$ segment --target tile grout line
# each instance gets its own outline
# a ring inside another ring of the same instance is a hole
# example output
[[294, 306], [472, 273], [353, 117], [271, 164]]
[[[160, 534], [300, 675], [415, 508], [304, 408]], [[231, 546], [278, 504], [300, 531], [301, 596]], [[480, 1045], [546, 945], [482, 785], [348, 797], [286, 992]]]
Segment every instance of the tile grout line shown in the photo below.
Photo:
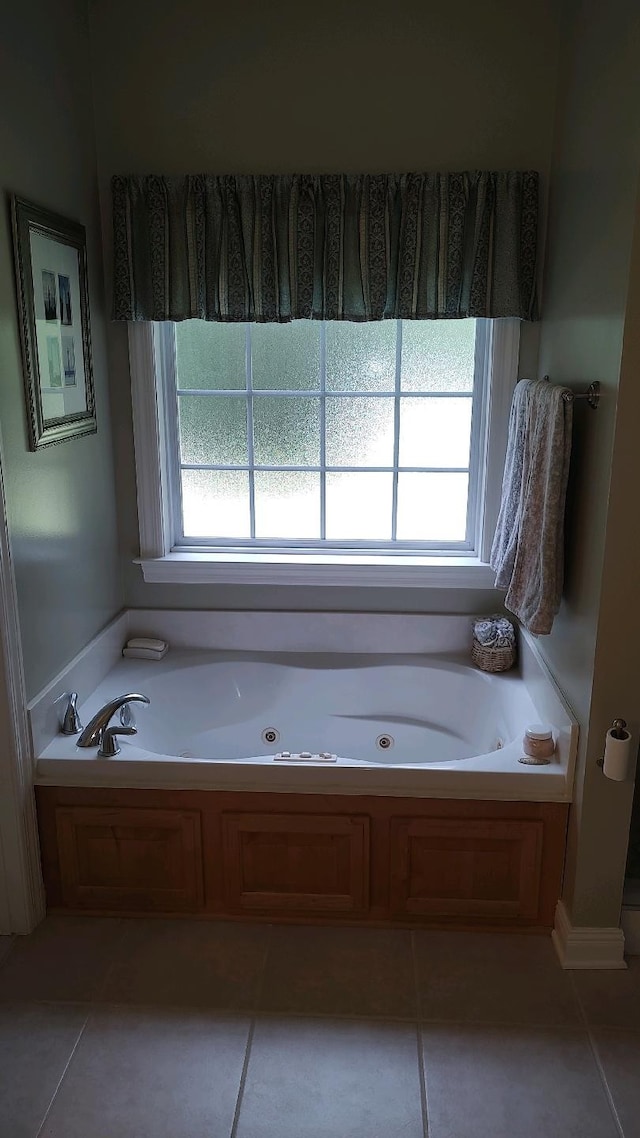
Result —
[[[409, 1026], [416, 1023], [416, 1017], [396, 1017], [380, 1014], [370, 1015], [358, 1012], [347, 1013], [312, 1011], [295, 1011], [288, 1009], [272, 1009], [252, 1011], [251, 1007], [230, 1004], [184, 1003], [161, 1002], [150, 1000], [140, 1002], [115, 999], [93, 1004], [89, 1001], [70, 1001], [58, 999], [30, 1000], [0, 1000], [0, 1007], [5, 1007], [24, 1002], [43, 1007], [62, 1004], [66, 1007], [86, 1007], [91, 1011], [97, 1011], [102, 1008], [150, 1010], [159, 1009], [185, 1013], [198, 1011], [230, 1016], [243, 1016], [261, 1021], [282, 1017], [297, 1019], [310, 1019], [385, 1023]], [[465, 1021], [434, 1021], [456, 1025], [463, 1026]]]
[[421, 1023], [416, 1023], [416, 1037], [418, 1056], [418, 1060], [420, 1091], [422, 1121], [424, 1138], [428, 1138], [429, 1130], [429, 1118], [426, 1079], [426, 1075], [422, 1029]]
[[429, 1128], [425, 1062], [424, 1061], [424, 1048], [421, 1019], [421, 1004], [418, 977], [415, 938], [415, 931], [411, 929], [411, 944], [414, 988], [416, 1018], [416, 1037], [422, 1123], [424, 1138], [428, 1138]]
[[91, 994], [90, 1001], [91, 1005], [96, 1004], [100, 1004], [104, 1002], [101, 998], [106, 989], [117, 961], [117, 954], [126, 939], [127, 926], [127, 922], [121, 918], [119, 918], [120, 929], [114, 943], [111, 961], [106, 969], [102, 979]]
[[604, 1093], [611, 1111], [614, 1123], [621, 1137], [625, 1138], [624, 1131], [607, 1078], [587, 1014], [579, 994], [573, 973], [570, 969], [569, 980], [578, 1006], [590, 1049], [599, 1075]]
[[[418, 1016], [395, 1016], [378, 1013], [348, 1012], [299, 1011], [279, 1008], [253, 1011], [249, 1008], [232, 1004], [169, 1003], [146, 1000], [140, 1002], [115, 999], [94, 1004], [89, 1000], [69, 1000], [58, 998], [38, 999], [32, 997], [27, 1000], [0, 999], [0, 1007], [26, 1002], [35, 1006], [62, 1005], [66, 1007], [85, 1007], [90, 1011], [97, 1011], [101, 1008], [142, 1009], [149, 1010], [160, 1009], [186, 1013], [196, 1011], [213, 1012], [225, 1015], [253, 1017], [257, 1021], [268, 1020], [284, 1016], [290, 1018], [385, 1023], [409, 1026], [418, 1023], [423, 1027], [434, 1026], [457, 1028], [478, 1027], [492, 1030], [528, 1028], [539, 1031], [551, 1031], [558, 1034], [575, 1032], [582, 1026], [582, 1022], [567, 1024], [544, 1021], [524, 1021], [513, 1019], [498, 1020], [446, 1018]], [[624, 1032], [633, 1035], [638, 1035], [638, 1029], [624, 1027]]]
[[[343, 1022], [384, 1023], [402, 1026], [415, 1026], [418, 1022], [422, 1027], [435, 1026], [456, 1028], [517, 1029], [531, 1029], [537, 1031], [550, 1031], [558, 1034], [578, 1032], [582, 1024], [555, 1024], [543, 1021], [532, 1022], [516, 1020], [455, 1019], [408, 1016], [401, 1017], [381, 1014], [349, 1013], [313, 1011], [297, 1011], [289, 1009], [270, 1009], [253, 1011], [249, 1008], [236, 1005], [189, 1003], [183, 1004], [169, 1003], [146, 1000], [141, 1002], [116, 999], [94, 1005], [87, 1001], [70, 1001], [58, 999], [0, 1000], [0, 1007], [26, 1002], [35, 1006], [62, 1005], [66, 1007], [86, 1007], [90, 1011], [97, 1011], [102, 1008], [140, 1010], [168, 1010], [187, 1013], [196, 1011], [207, 1012], [230, 1016], [254, 1017], [257, 1022], [282, 1017], [294, 1019], [333, 1020]], [[637, 1029], [624, 1028], [625, 1033], [637, 1035]]]
[[266, 971], [268, 958], [271, 945], [273, 926], [269, 925], [260, 973], [255, 988], [254, 1008], [251, 1018], [247, 1041], [234, 1112], [230, 1134], [229, 1138], [236, 1138], [240, 1119], [240, 1115], [250, 1060], [256, 1023], [256, 1014], [260, 1004]]
[[91, 1014], [91, 1010], [89, 1009], [83, 1023], [73, 1047], [45, 1112], [40, 1125], [36, 1133], [35, 1138], [39, 1138], [47, 1121], [70, 1066], [86, 1030]]
[[245, 1054], [240, 1078], [233, 1118], [229, 1138], [236, 1138], [240, 1119], [240, 1115], [250, 1060], [255, 1028], [255, 1017], [252, 1016], [246, 1044]]
[[268, 924], [268, 930], [260, 973], [255, 988], [255, 997], [253, 1011], [253, 1018], [261, 1012], [261, 1006], [264, 983], [266, 976], [267, 966], [270, 953], [273, 936], [273, 924]]

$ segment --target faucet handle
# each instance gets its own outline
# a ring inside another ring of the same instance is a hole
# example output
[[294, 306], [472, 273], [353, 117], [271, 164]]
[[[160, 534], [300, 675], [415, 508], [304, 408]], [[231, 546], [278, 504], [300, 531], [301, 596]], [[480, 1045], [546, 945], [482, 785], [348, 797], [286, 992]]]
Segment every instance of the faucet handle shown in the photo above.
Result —
[[72, 735], [79, 734], [83, 729], [77, 709], [78, 692], [66, 693], [67, 703], [61, 727], [61, 732], [65, 735]]
[[135, 735], [138, 730], [134, 727], [119, 727], [115, 726], [106, 728], [103, 733], [101, 744], [97, 753], [98, 757], [107, 758], [113, 757], [119, 753], [121, 749], [118, 744], [117, 739], [117, 735]]

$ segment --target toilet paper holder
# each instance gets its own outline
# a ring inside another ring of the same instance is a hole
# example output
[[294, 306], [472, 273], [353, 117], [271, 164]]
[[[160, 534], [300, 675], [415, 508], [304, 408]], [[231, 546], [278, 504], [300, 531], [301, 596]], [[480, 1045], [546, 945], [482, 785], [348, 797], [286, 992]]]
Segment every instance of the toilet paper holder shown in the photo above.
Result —
[[[614, 738], [622, 740], [625, 738], [627, 725], [626, 721], [622, 718], [618, 718], [613, 720], [611, 729], [612, 735]], [[602, 768], [604, 765], [604, 755], [596, 760], [597, 765]]]
[[[612, 725], [607, 733], [605, 741], [605, 752], [601, 757], [596, 760], [597, 765], [603, 770], [607, 761], [608, 745], [608, 739], [615, 740], [614, 746], [618, 744], [626, 744], [625, 751], [626, 752], [629, 744], [631, 740], [631, 736], [627, 728], [627, 724], [625, 720], [621, 718], [617, 718], [613, 720]], [[604, 770], [608, 777], [611, 777], [619, 781], [623, 781], [626, 776], [626, 771], [620, 771], [609, 775], [609, 771]], [[626, 765], [626, 756], [625, 752], [624, 759]]]
[[627, 723], [624, 719], [618, 718], [613, 721], [611, 731], [612, 729], [612, 736], [617, 739], [623, 740], [626, 736]]

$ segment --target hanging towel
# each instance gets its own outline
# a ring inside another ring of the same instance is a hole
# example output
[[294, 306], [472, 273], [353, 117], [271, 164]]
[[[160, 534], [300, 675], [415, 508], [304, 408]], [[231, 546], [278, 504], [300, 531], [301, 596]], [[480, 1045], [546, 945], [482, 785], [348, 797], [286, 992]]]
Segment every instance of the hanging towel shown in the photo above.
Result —
[[505, 607], [519, 618], [525, 628], [536, 634], [549, 634], [560, 603], [563, 580], [564, 556], [564, 512], [571, 449], [572, 401], [562, 398], [568, 390], [545, 381], [522, 380], [516, 385], [511, 407], [500, 510], [490, 558], [491, 567], [496, 571], [496, 587], [506, 589]]

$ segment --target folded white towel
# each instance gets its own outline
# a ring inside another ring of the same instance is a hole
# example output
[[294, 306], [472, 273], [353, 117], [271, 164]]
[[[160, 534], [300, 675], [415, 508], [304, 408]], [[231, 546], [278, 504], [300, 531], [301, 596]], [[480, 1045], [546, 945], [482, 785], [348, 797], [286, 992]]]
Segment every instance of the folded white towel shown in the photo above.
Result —
[[139, 637], [130, 638], [121, 654], [126, 657], [145, 659], [161, 660], [166, 654], [168, 650], [168, 643], [163, 640], [155, 638]]
[[536, 634], [549, 634], [561, 600], [564, 564], [564, 512], [571, 446], [572, 401], [562, 398], [567, 389], [544, 381], [521, 380], [516, 386], [512, 402], [500, 510], [489, 563], [496, 572], [496, 587], [508, 589], [504, 606], [516, 615], [527, 629]]

